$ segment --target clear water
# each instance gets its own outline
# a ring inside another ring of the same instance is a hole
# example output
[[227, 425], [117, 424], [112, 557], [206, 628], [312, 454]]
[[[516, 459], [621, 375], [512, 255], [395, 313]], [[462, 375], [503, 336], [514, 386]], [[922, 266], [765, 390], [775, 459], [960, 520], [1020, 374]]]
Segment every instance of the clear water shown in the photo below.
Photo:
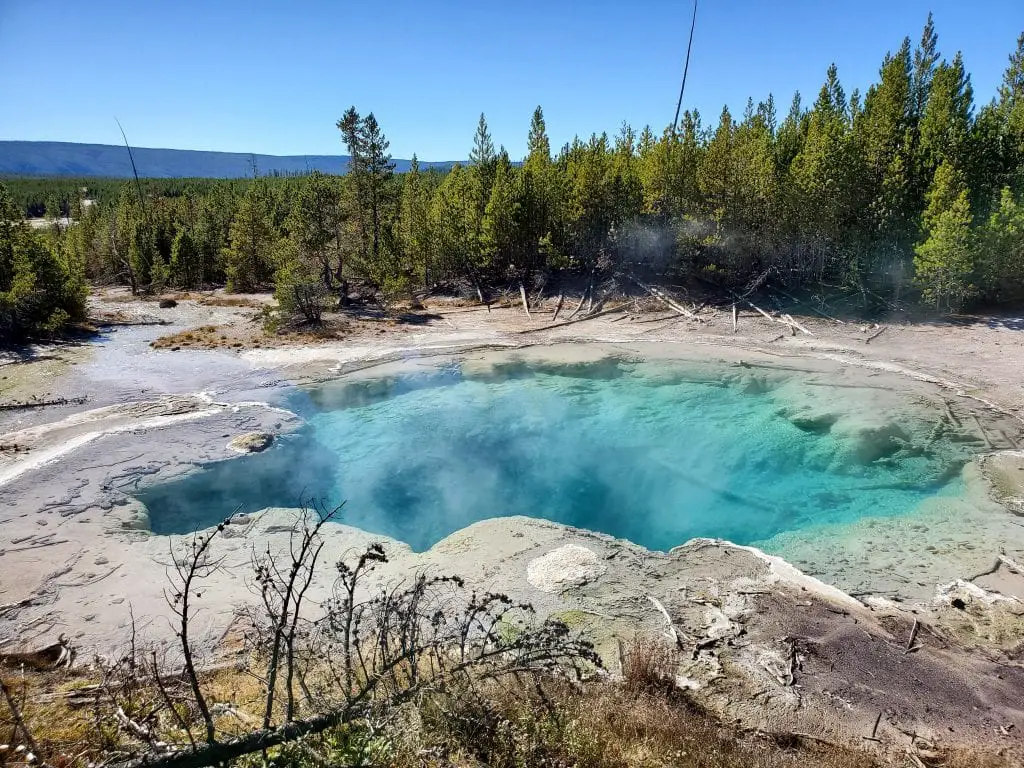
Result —
[[663, 551], [698, 536], [721, 537], [744, 544], [812, 525], [843, 523], [867, 516], [911, 514], [927, 496], [957, 492], [947, 456], [920, 449], [891, 453], [880, 459], [855, 461], [856, 451], [825, 429], [800, 428], [784, 417], [771, 393], [750, 394], [736, 386], [651, 373], [642, 366], [600, 364], [590, 367], [507, 370], [502, 376], [465, 377], [458, 367], [384, 382], [332, 385], [295, 395], [290, 406], [306, 418], [307, 426], [264, 453], [217, 464], [141, 493], [155, 533], [180, 533], [211, 525], [238, 509], [252, 511], [271, 506], [295, 506], [312, 496], [332, 505], [345, 501], [344, 522], [401, 540], [420, 551], [477, 520], [508, 515], [527, 515], [606, 533]]

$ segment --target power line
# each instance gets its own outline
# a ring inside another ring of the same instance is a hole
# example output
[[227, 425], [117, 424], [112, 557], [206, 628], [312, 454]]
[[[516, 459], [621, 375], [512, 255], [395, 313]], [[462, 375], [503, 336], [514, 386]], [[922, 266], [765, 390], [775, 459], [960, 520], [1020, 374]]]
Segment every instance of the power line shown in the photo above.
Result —
[[692, 19], [682, 81], [674, 119], [672, 125], [672, 132], [674, 137], [676, 135], [679, 118], [687, 77], [692, 47], [694, 33], [697, 8], [697, 0], [694, 0]]

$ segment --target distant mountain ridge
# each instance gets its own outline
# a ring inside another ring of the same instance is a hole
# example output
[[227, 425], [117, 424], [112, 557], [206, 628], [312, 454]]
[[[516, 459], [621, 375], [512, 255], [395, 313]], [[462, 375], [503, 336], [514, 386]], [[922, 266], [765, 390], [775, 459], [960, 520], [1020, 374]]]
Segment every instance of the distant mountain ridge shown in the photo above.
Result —
[[[239, 178], [252, 176], [254, 162], [258, 175], [307, 173], [313, 170], [334, 174], [347, 173], [349, 155], [298, 155], [284, 156], [192, 150], [145, 148], [132, 146], [132, 152], [140, 177], [159, 178]], [[0, 175], [131, 177], [133, 169], [125, 146], [66, 142], [36, 141], [0, 141]], [[421, 168], [450, 168], [455, 161], [421, 162]], [[394, 159], [396, 172], [406, 172], [410, 165], [410, 160]]]

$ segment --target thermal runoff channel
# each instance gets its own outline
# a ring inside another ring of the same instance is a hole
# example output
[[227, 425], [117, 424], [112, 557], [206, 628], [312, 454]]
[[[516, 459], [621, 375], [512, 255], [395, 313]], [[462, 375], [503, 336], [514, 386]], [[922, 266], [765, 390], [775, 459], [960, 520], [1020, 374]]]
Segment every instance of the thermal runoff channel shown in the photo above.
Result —
[[899, 417], [868, 418], [869, 409], [847, 389], [802, 386], [798, 375], [772, 379], [651, 364], [600, 363], [583, 366], [512, 366], [473, 375], [457, 365], [427, 374], [327, 385], [295, 395], [291, 405], [305, 417], [307, 424], [265, 453], [215, 464], [142, 493], [154, 533], [182, 533], [212, 525], [235, 511], [253, 511], [271, 506], [295, 507], [313, 497], [330, 506], [345, 502], [343, 522], [425, 549], [451, 533], [483, 519], [514, 515], [542, 518], [627, 539], [652, 549], [667, 550], [694, 537], [720, 537], [739, 543], [759, 542], [785, 531], [854, 521], [863, 517], [912, 514], [927, 497], [959, 492], [959, 470], [971, 453], [966, 443], [937, 439], [931, 422], [909, 410]]

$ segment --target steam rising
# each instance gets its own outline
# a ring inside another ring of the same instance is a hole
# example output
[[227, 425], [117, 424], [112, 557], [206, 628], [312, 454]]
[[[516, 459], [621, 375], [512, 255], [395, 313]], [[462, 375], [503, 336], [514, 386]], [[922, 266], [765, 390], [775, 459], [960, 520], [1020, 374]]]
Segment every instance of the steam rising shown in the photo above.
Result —
[[604, 361], [575, 365], [507, 363], [482, 374], [451, 369], [390, 380], [329, 385], [312, 393], [302, 407], [310, 425], [265, 454], [227, 462], [143, 493], [156, 533], [178, 532], [208, 525], [239, 507], [296, 506], [303, 497], [318, 496], [333, 504], [346, 500], [344, 522], [405, 541], [419, 551], [477, 520], [508, 515], [527, 515], [612, 534], [657, 549], [668, 549], [696, 536], [717, 536], [745, 544], [811, 525], [845, 522], [867, 516], [911, 513], [927, 496], [956, 490], [955, 476], [968, 448], [920, 452], [912, 426], [849, 427], [829, 415], [811, 415], [781, 406], [769, 385], [749, 378], [709, 375], [656, 365]]

